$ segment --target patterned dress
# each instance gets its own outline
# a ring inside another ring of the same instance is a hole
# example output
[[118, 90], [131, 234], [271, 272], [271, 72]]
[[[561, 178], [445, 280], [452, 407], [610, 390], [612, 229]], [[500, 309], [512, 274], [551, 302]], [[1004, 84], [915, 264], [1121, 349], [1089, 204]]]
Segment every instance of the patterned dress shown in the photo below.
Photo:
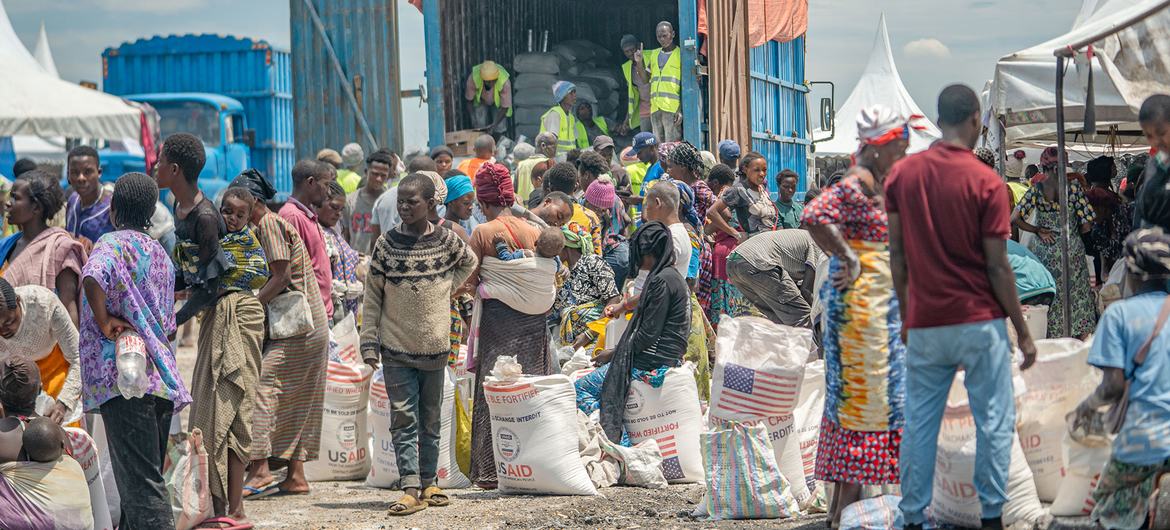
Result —
[[[144, 340], [150, 364], [147, 370], [149, 384], [146, 393], [172, 402], [176, 413], [193, 401], [182, 379], [168, 338], [176, 329], [174, 310], [174, 273], [172, 263], [164, 248], [148, 235], [134, 231], [115, 231], [100, 237], [83, 269], [83, 278], [92, 278], [107, 295], [107, 308], [110, 313], [129, 322]], [[83, 410], [96, 412], [103, 403], [120, 395], [117, 385], [118, 375], [114, 343], [106, 338], [99, 329], [88, 300], [82, 297], [80, 313], [80, 351]]]
[[572, 269], [570, 278], [559, 291], [553, 307], [553, 314], [559, 316], [560, 341], [565, 344], [572, 344], [576, 337], [584, 333], [589, 333], [591, 340], [596, 340], [596, 333], [589, 329], [588, 324], [603, 317], [605, 302], [619, 294], [611, 268], [601, 257], [590, 254], [581, 257]]
[[[321, 227], [325, 235], [327, 246], [337, 250], [337, 258], [332, 264], [333, 280], [348, 284], [358, 282], [357, 270], [360, 260], [360, 256], [338, 232], [331, 228]], [[345, 315], [352, 314], [356, 316], [361, 302], [360, 298], [345, 298], [341, 301], [344, 312], [334, 314], [334, 321], [340, 321]]]
[[282, 460], [314, 461], [318, 458], [327, 367], [329, 330], [325, 310], [309, 255], [295, 227], [289, 222], [274, 214], [266, 214], [257, 227], [258, 236], [270, 262], [288, 261], [291, 278], [289, 289], [304, 292], [312, 312], [314, 329], [305, 335], [266, 342], [260, 375], [251, 454], [253, 460], [272, 457]]
[[[1045, 244], [1039, 236], [1033, 237], [1028, 247], [1053, 275], [1058, 289], [1048, 313], [1048, 338], [1064, 338], [1064, 303], [1071, 303], [1071, 321], [1070, 332], [1072, 337], [1080, 337], [1094, 332], [1097, 318], [1095, 299], [1091, 289], [1085, 247], [1081, 237], [1071, 237], [1069, 245], [1071, 284], [1070, 298], [1066, 302], [1064, 294], [1061, 249], [1059, 237], [1051, 244]], [[1039, 186], [1028, 190], [1017, 205], [1015, 212], [1023, 219], [1036, 226], [1047, 228], [1058, 234], [1061, 221], [1058, 203], [1048, 202]], [[1094, 222], [1095, 213], [1079, 185], [1072, 185], [1069, 190], [1070, 223], [1078, 235], [1080, 225]], [[1034, 213], [1036, 218], [1029, 221]]]
[[[837, 224], [847, 243], [859, 257], [862, 272], [852, 286], [841, 292], [826, 282], [821, 294], [827, 308], [827, 322], [823, 340], [823, 354], [826, 366], [826, 396], [815, 469], [816, 479], [825, 481], [870, 485], [898, 483], [900, 443], [904, 421], [903, 412], [905, 369], [905, 348], [900, 339], [901, 322], [891, 274], [886, 212], [879, 207], [877, 199], [866, 195], [858, 177], [848, 177], [827, 190], [804, 209], [803, 222], [809, 225]], [[829, 267], [836, 273], [844, 264], [834, 256]]]

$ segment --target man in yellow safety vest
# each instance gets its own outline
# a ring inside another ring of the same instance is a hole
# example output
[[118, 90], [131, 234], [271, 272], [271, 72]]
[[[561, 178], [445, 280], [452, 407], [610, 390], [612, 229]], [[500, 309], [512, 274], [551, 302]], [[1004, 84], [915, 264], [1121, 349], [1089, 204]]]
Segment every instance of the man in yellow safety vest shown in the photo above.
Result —
[[627, 95], [626, 115], [620, 122], [617, 132], [621, 135], [635, 134], [644, 130], [649, 130], [651, 113], [650, 96], [650, 77], [646, 67], [650, 53], [644, 50], [641, 42], [635, 36], [628, 34], [621, 38], [621, 46], [624, 54], [628, 60], [622, 66], [624, 76], [626, 81]]
[[491, 60], [487, 60], [473, 67], [465, 88], [465, 98], [470, 104], [470, 115], [473, 128], [480, 129], [497, 134], [504, 134], [507, 130], [506, 119], [512, 116], [512, 89], [507, 71]]
[[581, 149], [586, 149], [590, 147], [594, 139], [598, 136], [608, 136], [609, 132], [609, 125], [607, 121], [603, 116], [599, 116], [594, 113], [593, 105], [585, 101], [579, 101], [576, 107], [575, 112], [578, 121], [577, 130], [577, 147]]
[[559, 81], [552, 86], [555, 101], [559, 103], [553, 106], [542, 116], [540, 133], [551, 132], [557, 135], [558, 140], [557, 145], [556, 157], [557, 161], [563, 161], [569, 151], [578, 148], [577, 144], [578, 120], [573, 109], [577, 100], [576, 86], [572, 83], [567, 81]]
[[657, 25], [656, 36], [661, 48], [652, 51], [649, 59], [651, 102], [651, 119], [653, 132], [658, 141], [663, 143], [678, 141], [682, 139], [681, 90], [681, 52], [674, 43], [675, 33], [672, 24], [663, 20]]

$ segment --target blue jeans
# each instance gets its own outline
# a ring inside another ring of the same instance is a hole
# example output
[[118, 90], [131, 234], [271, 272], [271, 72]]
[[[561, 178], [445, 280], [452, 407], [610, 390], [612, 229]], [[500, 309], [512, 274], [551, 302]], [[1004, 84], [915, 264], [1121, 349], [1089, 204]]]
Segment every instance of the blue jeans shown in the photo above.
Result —
[[1001, 517], [1003, 504], [1007, 501], [1006, 487], [1015, 427], [1015, 408], [1011, 372], [1012, 351], [1003, 319], [982, 322], [912, 330], [908, 331], [905, 424], [900, 456], [902, 500], [900, 506], [907, 524], [921, 524], [925, 521], [924, 510], [931, 502], [938, 436], [950, 388], [957, 370], [961, 367], [965, 370], [965, 385], [977, 431], [974, 485], [982, 507], [982, 519]]
[[435, 483], [440, 445], [441, 413], [446, 369], [428, 370], [386, 365], [384, 358], [383, 367], [386, 388], [390, 403], [390, 429], [402, 488], [425, 488]]

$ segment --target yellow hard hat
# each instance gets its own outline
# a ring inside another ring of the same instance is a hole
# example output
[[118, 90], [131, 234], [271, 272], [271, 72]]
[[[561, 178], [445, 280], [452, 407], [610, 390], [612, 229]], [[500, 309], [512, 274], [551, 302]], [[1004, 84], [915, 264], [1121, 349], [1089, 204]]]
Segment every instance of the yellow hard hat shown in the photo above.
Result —
[[486, 81], [494, 81], [498, 79], [499, 75], [499, 69], [496, 63], [490, 60], [485, 60], [480, 67], [480, 74], [482, 79]]

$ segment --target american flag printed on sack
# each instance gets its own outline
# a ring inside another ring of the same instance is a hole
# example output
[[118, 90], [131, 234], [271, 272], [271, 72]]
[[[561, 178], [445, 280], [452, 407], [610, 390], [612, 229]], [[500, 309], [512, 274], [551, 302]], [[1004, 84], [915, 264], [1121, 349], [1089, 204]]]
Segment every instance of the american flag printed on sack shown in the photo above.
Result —
[[724, 368], [722, 387], [715, 400], [716, 416], [727, 415], [753, 417], [765, 417], [785, 415], [791, 412], [796, 405], [798, 394], [798, 378], [794, 376], [783, 376], [770, 374], [728, 362]]
[[655, 440], [658, 445], [660, 454], [663, 460], [661, 465], [663, 472], [664, 478], [668, 480], [675, 480], [685, 478], [685, 474], [682, 469], [678, 456], [677, 446], [675, 436], [672, 434], [656, 438]]

